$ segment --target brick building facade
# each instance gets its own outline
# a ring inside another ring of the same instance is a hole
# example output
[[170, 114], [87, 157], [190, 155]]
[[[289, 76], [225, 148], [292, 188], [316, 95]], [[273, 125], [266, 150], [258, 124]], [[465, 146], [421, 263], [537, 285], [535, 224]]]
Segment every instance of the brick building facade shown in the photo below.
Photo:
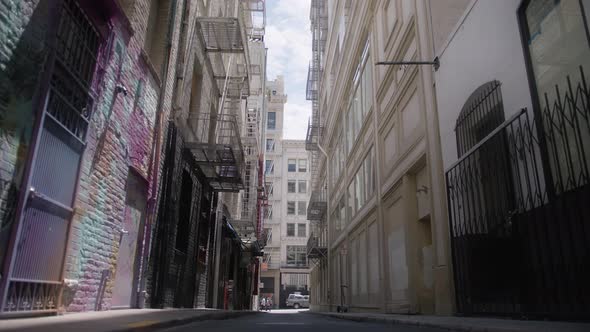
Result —
[[[183, 145], [186, 140], [195, 141], [195, 132], [202, 129], [194, 114], [217, 112], [223, 92], [219, 87], [219, 79], [205, 50], [197, 18], [220, 13], [233, 15], [228, 8], [241, 8], [241, 2], [235, 0], [233, 7], [219, 1], [160, 0], [112, 0], [99, 2], [87, 0], [49, 0], [11, 1], [0, 2], [0, 269], [0, 313], [107, 310], [118, 307], [185, 307], [210, 306], [205, 299], [213, 261], [208, 250], [216, 234], [214, 209], [217, 198], [193, 156]], [[171, 188], [161, 177], [180, 176]], [[186, 256], [183, 264], [178, 264], [179, 249]], [[183, 270], [181, 279], [174, 273]], [[192, 183], [188, 190], [184, 180]]]

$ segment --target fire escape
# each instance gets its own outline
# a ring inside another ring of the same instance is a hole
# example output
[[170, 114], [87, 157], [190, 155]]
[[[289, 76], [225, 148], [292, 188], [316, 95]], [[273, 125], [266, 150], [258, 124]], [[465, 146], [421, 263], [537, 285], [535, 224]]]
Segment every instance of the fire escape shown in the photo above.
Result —
[[197, 164], [206, 177], [209, 184], [216, 192], [238, 192], [245, 188], [244, 177], [245, 158], [240, 133], [241, 112], [243, 99], [250, 95], [250, 61], [248, 49], [248, 40], [244, 23], [244, 11], [240, 3], [233, 13], [228, 13], [223, 17], [197, 17], [197, 30], [208, 58], [208, 65], [212, 71], [221, 95], [221, 101], [218, 109], [207, 113], [200, 113], [189, 116], [188, 121], [192, 134], [187, 143], [187, 148], [192, 152]]
[[310, 167], [313, 190], [308, 206], [307, 217], [311, 222], [311, 230], [307, 245], [307, 255], [311, 262], [317, 263], [326, 257], [327, 251], [325, 216], [327, 212], [327, 195], [319, 171], [321, 156], [318, 145], [322, 138], [323, 128], [319, 110], [320, 106], [320, 89], [323, 70], [322, 65], [322, 57], [325, 50], [327, 35], [328, 22], [326, 0], [312, 0], [310, 13], [312, 34], [312, 60], [308, 70], [308, 77], [306, 91], [306, 98], [312, 102], [312, 115], [308, 125], [306, 141], [306, 150], [310, 151], [311, 158]]

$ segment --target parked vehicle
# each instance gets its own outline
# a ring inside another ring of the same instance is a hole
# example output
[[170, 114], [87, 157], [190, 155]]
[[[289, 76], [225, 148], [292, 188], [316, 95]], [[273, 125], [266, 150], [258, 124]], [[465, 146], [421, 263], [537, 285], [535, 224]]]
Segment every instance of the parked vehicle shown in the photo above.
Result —
[[309, 308], [309, 296], [307, 296], [296, 294], [290, 294], [286, 301], [286, 306], [289, 307], [293, 307], [294, 309], [305, 308]]

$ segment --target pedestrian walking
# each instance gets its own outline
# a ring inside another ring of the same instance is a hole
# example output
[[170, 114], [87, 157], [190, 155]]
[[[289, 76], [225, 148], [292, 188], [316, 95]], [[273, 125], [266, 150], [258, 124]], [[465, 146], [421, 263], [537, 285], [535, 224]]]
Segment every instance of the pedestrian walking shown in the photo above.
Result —
[[272, 299], [269, 297], [267, 301], [268, 312], [269, 311], [270, 311], [272, 307]]
[[261, 310], [265, 310], [266, 308], [266, 298], [262, 297], [261, 301], [260, 302], [260, 308]]

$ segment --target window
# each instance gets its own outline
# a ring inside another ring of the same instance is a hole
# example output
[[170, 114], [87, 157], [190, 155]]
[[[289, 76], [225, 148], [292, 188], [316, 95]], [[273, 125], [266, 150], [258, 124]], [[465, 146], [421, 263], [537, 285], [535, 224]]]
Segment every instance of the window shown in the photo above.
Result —
[[351, 98], [346, 115], [346, 128], [347, 154], [350, 152], [360, 133], [360, 131], [372, 106], [373, 91], [372, 84], [372, 67], [369, 61], [369, 42], [367, 41], [353, 79], [353, 91], [350, 92]]
[[266, 142], [266, 152], [274, 152], [275, 150], [275, 140], [273, 139], [267, 139]]
[[294, 180], [288, 180], [288, 193], [296, 193], [296, 181]]
[[272, 160], [266, 160], [265, 165], [265, 173], [266, 175], [270, 175], [274, 174], [274, 161]]
[[146, 52], [157, 73], [159, 74], [164, 61], [164, 46], [166, 45], [165, 40], [167, 32], [170, 6], [170, 0], [152, 0], [150, 3], [148, 22], [144, 42], [144, 49]]
[[298, 215], [306, 215], [307, 211], [307, 202], [305, 201], [299, 201], [298, 204]]
[[276, 112], [268, 112], [267, 129], [273, 130], [276, 129]]
[[[529, 0], [521, 14], [521, 24], [525, 31], [525, 38], [528, 57], [532, 70], [533, 81], [537, 91], [533, 91], [544, 109], [546, 104], [545, 93], [551, 106], [559, 97], [563, 99], [570, 83], [574, 90], [582, 82], [581, 71], [587, 76], [590, 71], [590, 36], [588, 27], [590, 8], [590, 0], [568, 0], [552, 1], [542, 0]], [[556, 91], [556, 85], [561, 90], [559, 95]], [[545, 121], [554, 121], [552, 118]], [[574, 95], [568, 97], [574, 99]], [[561, 104], [567, 104], [560, 100]]]
[[270, 228], [264, 228], [264, 233], [262, 234], [266, 234], [267, 238], [267, 243], [271, 243], [272, 241], [272, 229]]
[[287, 226], [287, 236], [290, 237], [294, 237], [295, 235], [295, 224], [291, 223], [288, 223]]
[[266, 214], [265, 216], [267, 220], [272, 220], [273, 218], [273, 206], [271, 205], [267, 205], [266, 208]]
[[199, 113], [201, 100], [202, 84], [203, 77], [200, 69], [196, 64], [193, 69], [191, 84], [191, 91], [189, 105], [189, 114], [193, 116]]
[[299, 266], [304, 267], [302, 266], [307, 266], [307, 247], [305, 246], [287, 246], [287, 264], [290, 265]]
[[457, 119], [455, 128], [457, 144], [458, 157], [460, 157], [468, 151], [497, 127], [505, 121], [500, 81], [491, 81], [481, 86], [473, 92], [464, 105]]
[[287, 204], [287, 214], [290, 215], [295, 215], [295, 207], [296, 203], [293, 201], [288, 201]]
[[300, 237], [306, 237], [306, 224], [302, 223], [298, 224], [297, 225], [297, 236]]
[[267, 182], [266, 189], [267, 195], [268, 197], [272, 197], [274, 194], [274, 183], [272, 182]]
[[547, 147], [542, 149], [548, 163], [547, 168], [552, 173], [548, 180], [553, 182], [554, 191], [562, 193], [582, 184], [577, 179], [587, 178], [587, 165], [590, 161], [590, 156], [583, 148], [590, 140], [590, 129], [588, 125], [588, 77], [590, 73], [590, 0], [556, 0], [552, 1], [528, 0], [520, 11], [521, 30], [525, 32], [524, 36], [530, 80], [535, 86], [531, 90], [537, 117], [544, 126]]
[[288, 159], [288, 172], [296, 172], [296, 163], [297, 163], [296, 159]]
[[299, 180], [298, 185], [299, 183], [299, 188], [298, 192], [301, 193], [307, 193], [307, 182], [304, 180]]
[[369, 152], [366, 156], [358, 170], [356, 172], [348, 188], [348, 199], [349, 217], [353, 218], [355, 214], [362, 209], [374, 193], [376, 184], [374, 166], [375, 165], [374, 158], [374, 150], [371, 148]]
[[298, 160], [299, 164], [299, 172], [307, 172], [307, 160], [305, 159], [300, 159]]

